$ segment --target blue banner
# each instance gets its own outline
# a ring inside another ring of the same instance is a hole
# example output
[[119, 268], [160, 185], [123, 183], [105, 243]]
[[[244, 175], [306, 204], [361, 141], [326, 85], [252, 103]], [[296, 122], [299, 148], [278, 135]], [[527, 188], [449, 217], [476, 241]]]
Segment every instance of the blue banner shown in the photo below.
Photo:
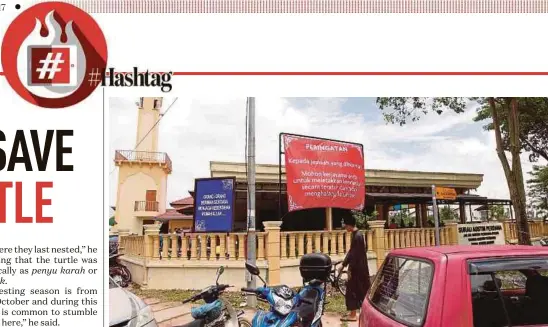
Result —
[[234, 178], [212, 178], [210, 179], [197, 179], [195, 182], [195, 196], [194, 219], [194, 232], [231, 232], [233, 228], [233, 224], [235, 192], [235, 182]]

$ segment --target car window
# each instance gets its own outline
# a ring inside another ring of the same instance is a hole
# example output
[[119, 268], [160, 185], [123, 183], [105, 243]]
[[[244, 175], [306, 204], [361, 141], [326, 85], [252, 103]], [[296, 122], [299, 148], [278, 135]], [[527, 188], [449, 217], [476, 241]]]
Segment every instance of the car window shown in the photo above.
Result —
[[497, 271], [489, 271], [483, 268], [478, 269], [470, 274], [473, 319], [475, 327], [484, 326], [500, 327], [510, 325], [515, 326], [548, 325], [548, 312], [546, 304], [548, 300], [548, 277], [546, 265], [539, 265], [539, 256], [532, 261], [528, 263], [526, 259], [511, 259], [507, 258], [501, 259], [499, 263], [492, 261], [488, 264], [492, 267], [497, 267]]
[[431, 263], [415, 259], [392, 256], [388, 256], [381, 271], [373, 283], [369, 298], [372, 304], [381, 312], [395, 320], [403, 324], [410, 326], [418, 326], [422, 325], [425, 319], [426, 311], [432, 283], [433, 267]]

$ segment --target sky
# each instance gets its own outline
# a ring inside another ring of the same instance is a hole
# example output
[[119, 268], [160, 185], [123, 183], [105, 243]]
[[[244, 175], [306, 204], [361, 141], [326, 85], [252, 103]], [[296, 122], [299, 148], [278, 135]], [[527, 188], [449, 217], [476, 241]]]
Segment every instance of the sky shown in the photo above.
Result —
[[[387, 124], [375, 102], [375, 98], [256, 98], [256, 163], [278, 164], [278, 136], [280, 132], [294, 133], [360, 143], [364, 145], [366, 169], [391, 169], [484, 174], [484, 181], [476, 193], [493, 198], [510, 198], [501, 164], [496, 154], [494, 133], [482, 130], [485, 122], [473, 122], [477, 105], [471, 102], [464, 113], [445, 112], [441, 115], [431, 114], [424, 116], [418, 121], [403, 126]], [[246, 116], [246, 98], [225, 99], [212, 96], [207, 98], [180, 97], [174, 102], [175, 98], [164, 98], [162, 112], [171, 107], [157, 126], [159, 130], [159, 151], [167, 153], [173, 162], [173, 172], [168, 178], [167, 198], [169, 202], [189, 196], [188, 191], [193, 189], [195, 178], [210, 177], [209, 161], [245, 162]], [[117, 182], [117, 170], [113, 162], [115, 150], [130, 150], [136, 147], [136, 131], [138, 110], [135, 104], [138, 98], [109, 98], [110, 205], [115, 206]], [[525, 179], [532, 166], [523, 153], [522, 160]]]

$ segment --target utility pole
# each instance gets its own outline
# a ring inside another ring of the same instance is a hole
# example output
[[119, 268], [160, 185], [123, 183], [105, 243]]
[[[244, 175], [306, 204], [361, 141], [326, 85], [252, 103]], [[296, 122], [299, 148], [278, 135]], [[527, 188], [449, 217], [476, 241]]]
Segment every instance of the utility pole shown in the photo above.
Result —
[[[247, 262], [254, 265], [256, 264], [256, 247], [255, 214], [255, 161], [255, 97], [248, 97], [247, 105], [248, 127], [248, 133], [247, 137], [248, 141], [247, 148], [247, 181], [248, 189], [247, 198], [248, 208], [247, 219], [248, 223], [247, 246]], [[255, 288], [256, 286], [255, 276], [251, 275], [246, 270], [247, 282], [247, 288]], [[256, 307], [256, 296], [252, 295], [247, 295], [247, 305], [250, 307]]]
[[436, 196], [436, 189], [435, 185], [432, 185], [432, 190], [433, 208], [433, 212], [435, 228], [435, 244], [436, 246], [440, 246], [440, 239], [439, 222], [439, 218], [437, 201]]

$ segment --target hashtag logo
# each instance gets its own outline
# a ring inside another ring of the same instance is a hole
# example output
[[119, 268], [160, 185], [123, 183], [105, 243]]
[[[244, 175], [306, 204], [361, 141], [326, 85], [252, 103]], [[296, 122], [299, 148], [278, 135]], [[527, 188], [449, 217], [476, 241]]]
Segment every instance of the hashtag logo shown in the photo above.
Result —
[[53, 52], [49, 52], [44, 60], [39, 60], [39, 63], [42, 65], [35, 70], [39, 74], [38, 78], [42, 80], [46, 78], [46, 74], [48, 74], [47, 80], [53, 80], [57, 72], [61, 72], [61, 68], [59, 68], [59, 65], [64, 63], [64, 60], [62, 58], [62, 53], [58, 52], [54, 54]]
[[88, 81], [90, 86], [98, 86], [101, 82], [101, 74], [99, 69], [95, 68], [93, 68], [89, 74], [89, 79]]
[[29, 79], [29, 85], [58, 85], [63, 86], [74, 85], [76, 78], [76, 61], [75, 48], [72, 46], [29, 46], [28, 60], [30, 64], [28, 77]]

